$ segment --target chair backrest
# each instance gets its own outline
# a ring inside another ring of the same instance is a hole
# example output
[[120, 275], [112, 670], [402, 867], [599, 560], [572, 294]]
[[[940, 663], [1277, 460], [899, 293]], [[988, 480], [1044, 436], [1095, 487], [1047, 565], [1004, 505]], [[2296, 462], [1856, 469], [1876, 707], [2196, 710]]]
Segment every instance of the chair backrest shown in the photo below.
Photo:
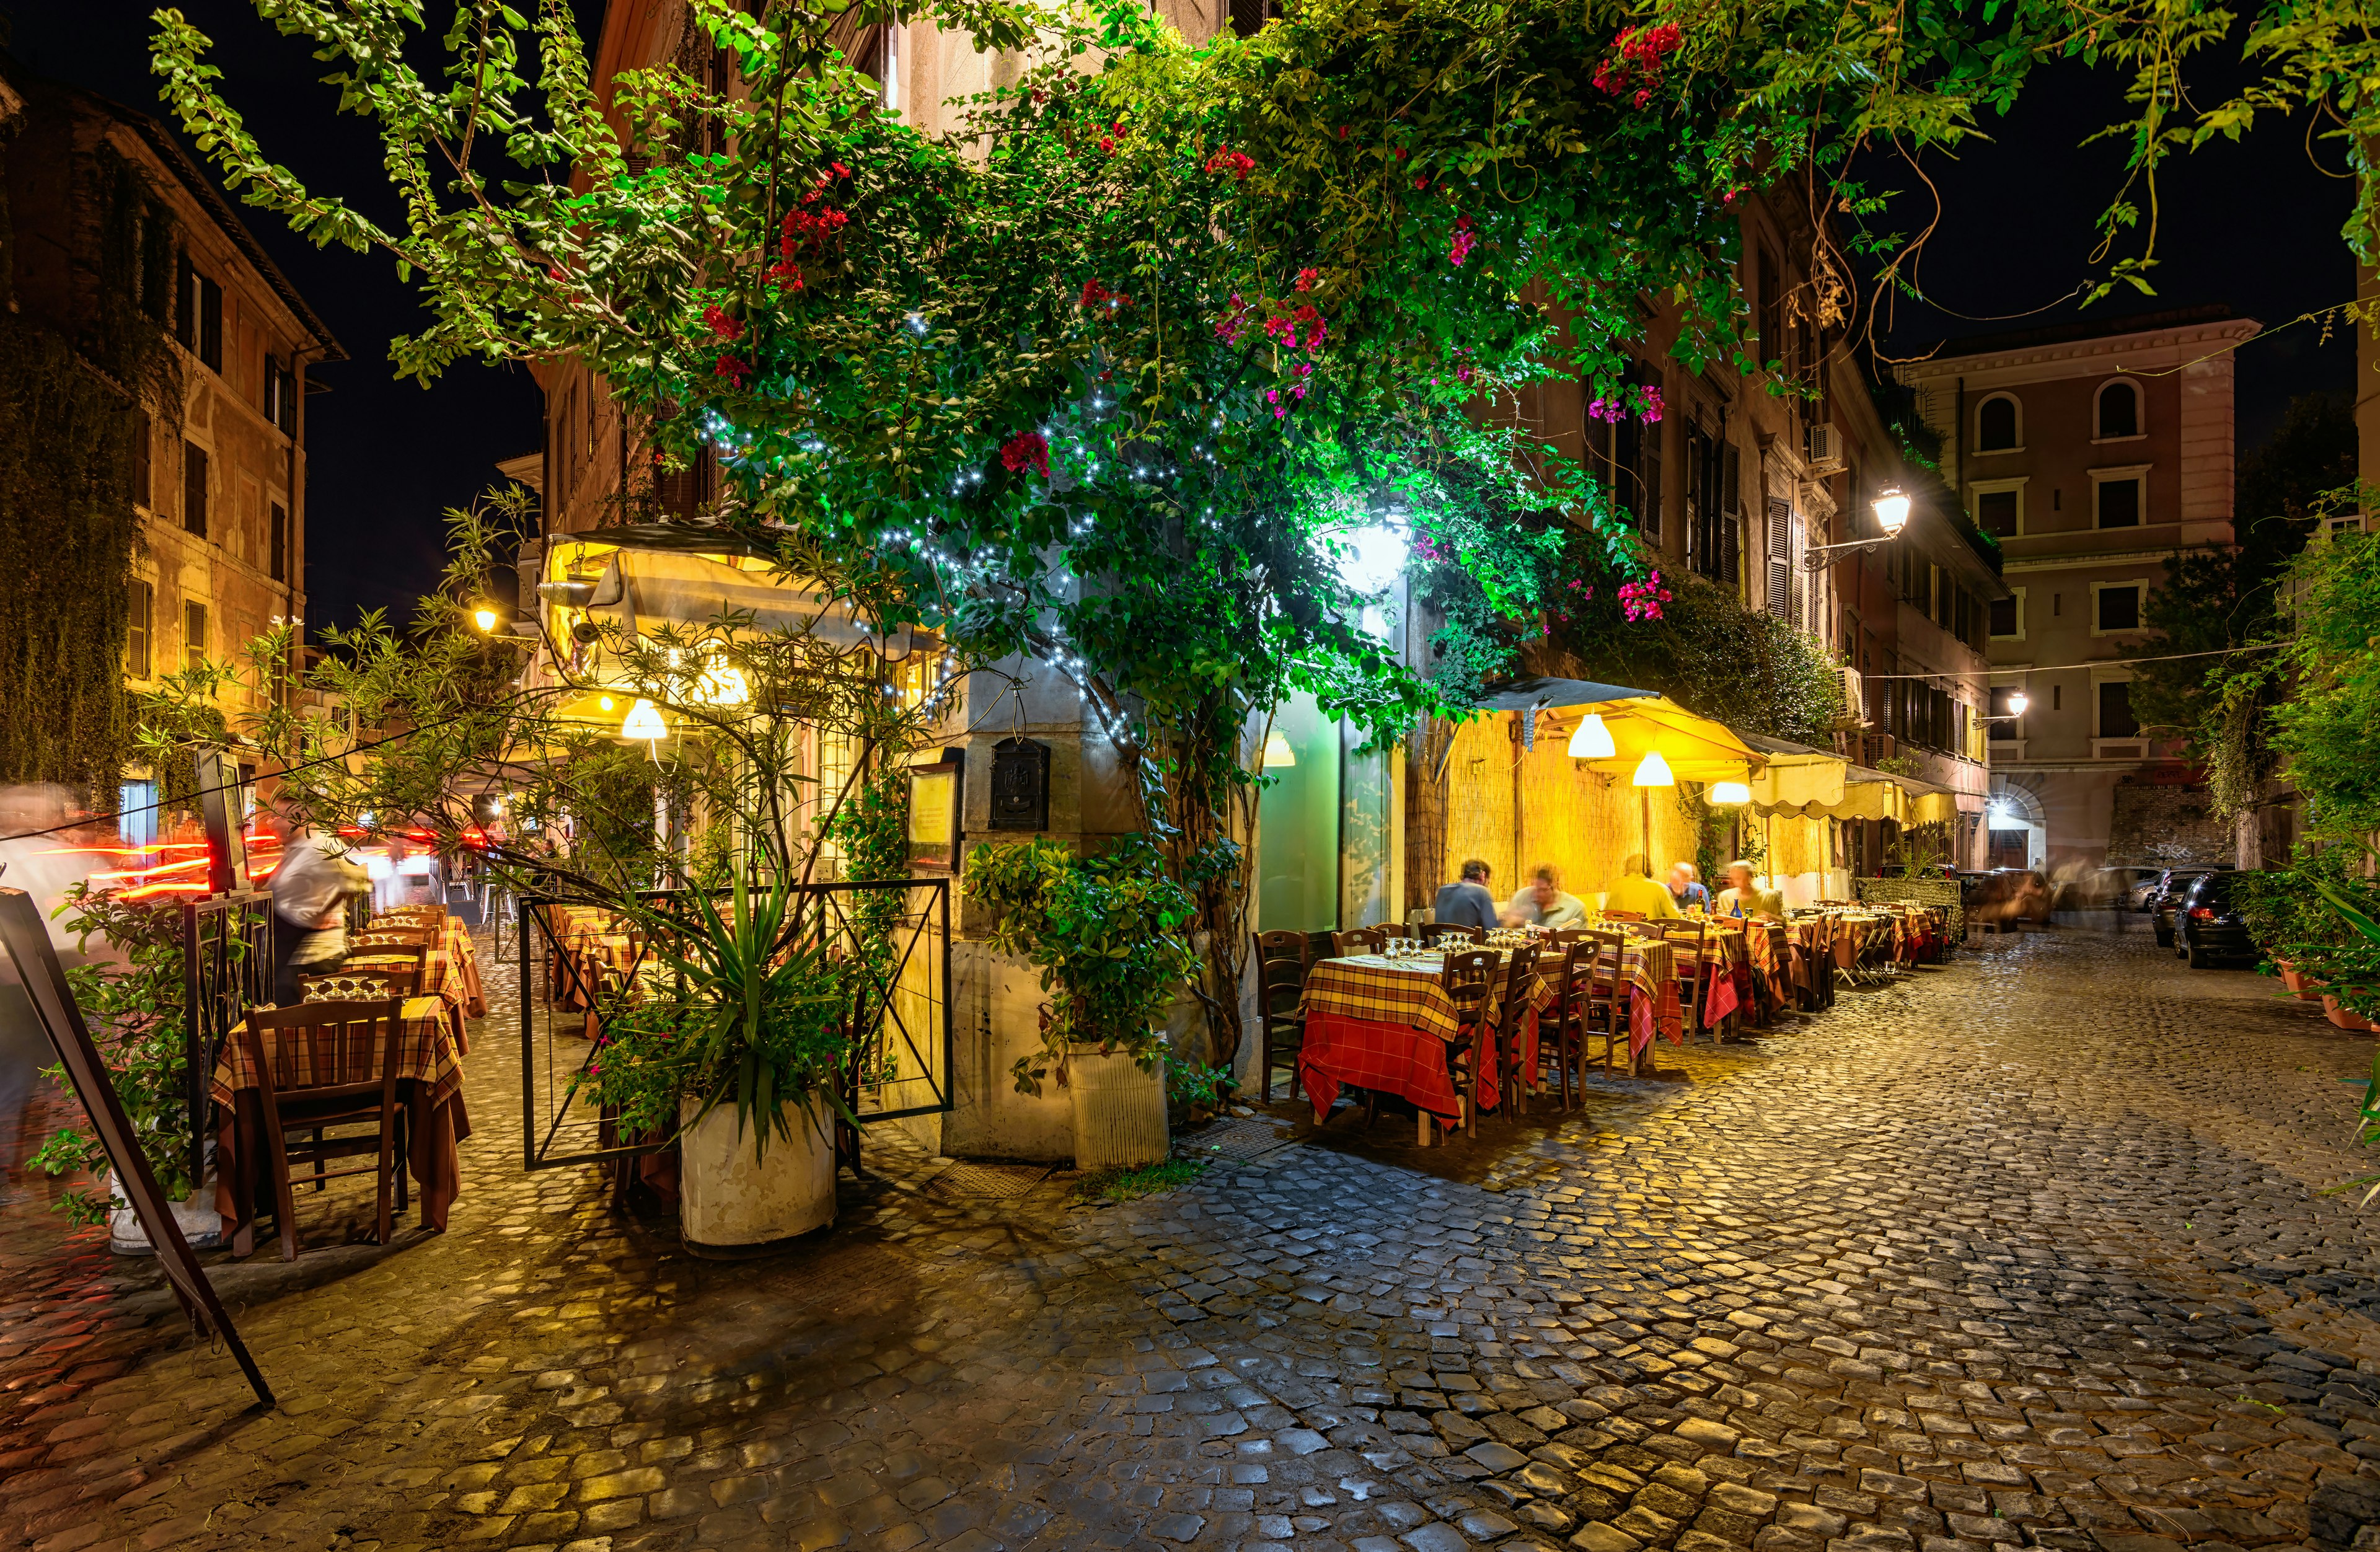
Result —
[[1303, 933], [1289, 931], [1253, 934], [1260, 1005], [1266, 1012], [1286, 1012], [1302, 991], [1306, 968], [1304, 960], [1305, 939]]
[[1607, 910], [1603, 914], [1606, 919], [1626, 922], [1636, 922], [1645, 920], [1644, 914], [1640, 912], [1619, 910]]
[[1449, 951], [1443, 961], [1440, 981], [1455, 1009], [1459, 1023], [1476, 1024], [1483, 1016], [1500, 965], [1500, 955], [1491, 950]]
[[394, 1084], [397, 1061], [397, 1035], [402, 1020], [402, 1000], [393, 998], [365, 1000], [304, 1002], [293, 1007], [249, 1011], [241, 1035], [259, 1076], [276, 1095]]
[[1512, 950], [1507, 965], [1499, 1021], [1500, 1036], [1508, 1041], [1516, 1036], [1528, 1005], [1527, 991], [1534, 978], [1540, 950], [1536, 944], [1524, 944]]
[[1381, 934], [1384, 939], [1397, 939], [1418, 940], [1419, 932], [1413, 925], [1401, 921], [1389, 921], [1371, 925], [1365, 929]]
[[1293, 961], [1303, 966], [1307, 950], [1307, 939], [1305, 933], [1288, 930], [1252, 933], [1255, 956], [1259, 964], [1267, 961], [1285, 959]]
[[395, 908], [376, 914], [372, 919], [373, 923], [405, 924], [437, 926], [446, 921], [448, 913], [443, 905], [414, 905]]
[[1619, 934], [1591, 933], [1565, 946], [1558, 990], [1561, 999], [1560, 1006], [1567, 1009], [1592, 998], [1598, 982], [1611, 986], [1616, 996], [1624, 939]]
[[443, 937], [443, 930], [436, 928], [372, 926], [350, 937], [350, 946], [391, 946], [429, 948], [438, 946]]
[[1358, 954], [1379, 953], [1386, 946], [1386, 938], [1377, 930], [1369, 928], [1359, 928], [1336, 932], [1332, 934], [1335, 955], [1342, 958]]
[[1622, 918], [1624, 930], [1630, 935], [1637, 938], [1666, 941], [1668, 937], [1667, 931], [1662, 923], [1635, 917], [1632, 918]]
[[1565, 948], [1585, 940], [1594, 929], [1583, 927], [1574, 927], [1550, 930], [1545, 936], [1543, 941], [1549, 947]]
[[1486, 929], [1473, 925], [1432, 922], [1422, 925], [1420, 928], [1421, 940], [1427, 945], [1436, 945], [1452, 938], [1472, 943], [1478, 943], [1484, 937]]

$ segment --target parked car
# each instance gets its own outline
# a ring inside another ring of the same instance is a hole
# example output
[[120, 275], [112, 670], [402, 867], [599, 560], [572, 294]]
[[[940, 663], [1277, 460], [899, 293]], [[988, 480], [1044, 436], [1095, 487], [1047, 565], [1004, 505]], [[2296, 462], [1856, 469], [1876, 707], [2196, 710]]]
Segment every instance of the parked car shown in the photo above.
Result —
[[2161, 882], [2164, 870], [2156, 867], [2118, 865], [2103, 869], [2110, 908], [2133, 914], [2144, 914], [2149, 908], [2150, 899]]
[[2193, 866], [2167, 868], [2160, 877], [2156, 890], [2151, 894], [2148, 908], [2156, 946], [2168, 948], [2175, 947], [2175, 914], [2180, 907], [2184, 894], [2197, 879], [2228, 868], [2213, 867]]
[[2174, 917], [2178, 951], [2186, 957], [2192, 969], [2208, 968], [2215, 959], [2254, 960], [2261, 957], [2235, 903], [2237, 872], [2226, 870], [2204, 873], [2192, 880]]

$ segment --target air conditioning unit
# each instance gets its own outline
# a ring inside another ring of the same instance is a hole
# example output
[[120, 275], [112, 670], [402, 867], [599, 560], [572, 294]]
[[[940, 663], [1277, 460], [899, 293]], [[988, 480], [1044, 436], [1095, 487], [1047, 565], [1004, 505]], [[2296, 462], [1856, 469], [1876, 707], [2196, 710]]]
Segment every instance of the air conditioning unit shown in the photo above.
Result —
[[2371, 531], [2369, 518], [2364, 513], [2320, 518], [2318, 523], [2320, 536], [2326, 539], [2344, 533], [2367, 533]]
[[1833, 424], [1820, 422], [1809, 426], [1807, 465], [1812, 472], [1828, 474], [1842, 471], [1847, 466], [1843, 455], [1841, 433]]
[[1840, 671], [1843, 705], [1843, 710], [1840, 724], [1846, 727], [1864, 726], [1866, 721], [1864, 707], [1862, 673], [1856, 669], [1842, 665]]

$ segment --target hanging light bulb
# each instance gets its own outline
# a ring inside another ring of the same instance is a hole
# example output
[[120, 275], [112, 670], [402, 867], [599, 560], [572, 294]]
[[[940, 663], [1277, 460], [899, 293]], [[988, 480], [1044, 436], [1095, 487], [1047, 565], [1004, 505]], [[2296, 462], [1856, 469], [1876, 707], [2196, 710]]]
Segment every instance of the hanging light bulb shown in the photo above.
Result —
[[1568, 747], [1568, 755], [1574, 759], [1611, 758], [1616, 757], [1616, 746], [1611, 734], [1599, 714], [1589, 713], [1585, 716], [1571, 739]]
[[599, 704], [600, 709], [607, 712], [615, 709], [615, 702], [611, 696], [606, 695], [600, 697]]
[[1751, 792], [1747, 783], [1739, 782], [1719, 782], [1712, 785], [1706, 799], [1713, 806], [1734, 806], [1748, 804], [1751, 800]]
[[726, 707], [739, 705], [750, 698], [748, 682], [740, 670], [716, 657], [709, 660], [694, 688], [696, 697], [707, 705]]
[[622, 736], [629, 740], [648, 742], [650, 746], [669, 736], [668, 727], [662, 715], [649, 699], [638, 697], [631, 708], [622, 724]]
[[1262, 767], [1267, 770], [1293, 767], [1296, 763], [1293, 748], [1282, 732], [1274, 728], [1268, 734], [1263, 749]]
[[2008, 698], [2007, 704], [2010, 714], [2018, 716], [2023, 715], [2029, 705], [2029, 697], [2023, 689], [2017, 689]]
[[1674, 778], [1665, 759], [1658, 751], [1648, 751], [1633, 774], [1633, 784], [1638, 787], [1670, 787], [1675, 785]]

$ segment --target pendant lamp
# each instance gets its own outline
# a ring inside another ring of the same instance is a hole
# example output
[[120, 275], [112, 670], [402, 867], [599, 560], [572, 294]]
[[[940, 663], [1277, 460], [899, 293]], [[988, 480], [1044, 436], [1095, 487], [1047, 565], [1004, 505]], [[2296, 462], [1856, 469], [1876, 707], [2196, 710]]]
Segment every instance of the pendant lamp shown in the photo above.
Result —
[[1670, 787], [1675, 785], [1674, 778], [1665, 759], [1658, 751], [1648, 751], [1633, 773], [1633, 784], [1638, 787]]
[[1579, 726], [1573, 734], [1568, 746], [1569, 757], [1574, 759], [1610, 758], [1616, 757], [1616, 746], [1611, 734], [1599, 715], [1590, 713], [1584, 716]]
[[1733, 806], [1748, 804], [1751, 800], [1751, 792], [1747, 783], [1739, 782], [1721, 782], [1712, 784], [1706, 800], [1713, 806]]

